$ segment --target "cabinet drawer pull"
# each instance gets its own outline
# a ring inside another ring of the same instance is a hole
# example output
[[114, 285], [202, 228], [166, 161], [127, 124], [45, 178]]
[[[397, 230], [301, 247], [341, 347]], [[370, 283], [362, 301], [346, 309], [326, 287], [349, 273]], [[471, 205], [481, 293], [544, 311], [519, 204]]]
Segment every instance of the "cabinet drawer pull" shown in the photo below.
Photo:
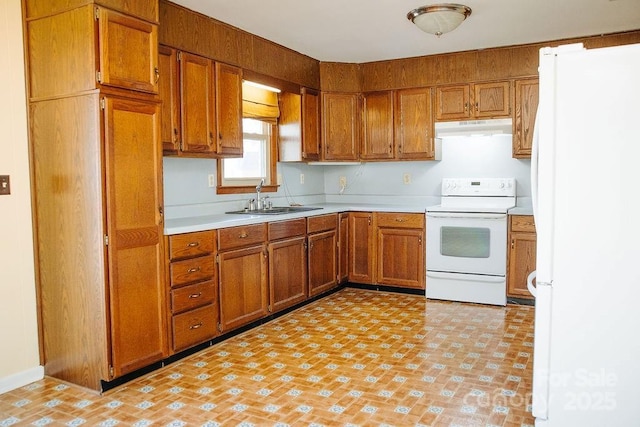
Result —
[[191, 242], [186, 245], [189, 247], [195, 247], [199, 246], [199, 242]]
[[200, 271], [200, 266], [196, 267], [194, 267], [189, 269], [188, 272], [189, 273], [194, 273]]
[[404, 222], [407, 221], [403, 218], [396, 218], [395, 221], [398, 222]]
[[190, 326], [190, 327], [188, 328], [192, 330], [197, 329], [203, 326], [202, 322], [195, 324]]
[[249, 235], [245, 232], [242, 233], [237, 237], [242, 238], [247, 238], [248, 236]]
[[191, 299], [199, 298], [202, 294], [201, 292], [197, 292], [199, 293], [190, 294], [189, 297]]

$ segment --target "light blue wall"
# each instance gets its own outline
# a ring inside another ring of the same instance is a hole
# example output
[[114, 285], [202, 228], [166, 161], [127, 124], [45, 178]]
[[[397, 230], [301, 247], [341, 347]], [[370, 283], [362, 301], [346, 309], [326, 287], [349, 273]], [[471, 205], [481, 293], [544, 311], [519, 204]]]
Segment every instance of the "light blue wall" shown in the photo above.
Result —
[[[386, 162], [363, 163], [357, 166], [316, 166], [303, 163], [278, 163], [278, 172], [283, 178], [278, 193], [268, 193], [276, 205], [287, 205], [293, 203], [320, 203], [326, 200], [333, 202], [344, 202], [362, 201], [388, 204], [401, 199], [404, 203], [408, 200], [439, 196], [441, 180], [445, 177], [515, 177], [517, 181], [517, 193], [519, 197], [530, 197], [530, 160], [513, 159], [511, 155], [511, 135], [499, 135], [491, 137], [449, 137], [442, 140], [442, 156], [440, 161]], [[196, 205], [204, 210], [205, 214], [216, 213], [243, 208], [251, 195], [217, 195], [214, 188], [208, 187], [208, 174], [216, 174], [216, 161], [208, 159], [195, 159], [164, 157], [164, 191], [167, 216], [171, 217], [192, 215], [193, 210], [185, 208]], [[347, 178], [347, 188], [340, 194], [339, 179], [342, 175]], [[403, 184], [403, 176], [407, 172], [411, 177], [411, 184]], [[304, 185], [300, 181], [300, 174], [304, 174]]]
[[[521, 197], [530, 197], [530, 160], [512, 159], [512, 135], [497, 135], [492, 137], [448, 137], [442, 139], [442, 155], [440, 161], [429, 161], [364, 163], [358, 166], [330, 166], [325, 168], [325, 190], [328, 195], [339, 195], [339, 176], [347, 177], [347, 186], [342, 196], [354, 196], [361, 195], [373, 197], [372, 201], [399, 196], [440, 196], [441, 178], [490, 177], [500, 178], [507, 177], [515, 177], [517, 181], [517, 195]], [[411, 184], [403, 184], [403, 177], [406, 172], [411, 176]]]

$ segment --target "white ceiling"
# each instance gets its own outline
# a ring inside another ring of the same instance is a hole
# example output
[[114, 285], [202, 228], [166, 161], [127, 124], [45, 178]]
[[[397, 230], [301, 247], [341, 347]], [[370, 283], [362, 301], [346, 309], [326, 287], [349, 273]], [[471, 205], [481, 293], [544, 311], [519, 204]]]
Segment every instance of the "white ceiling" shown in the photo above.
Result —
[[357, 63], [537, 42], [640, 29], [640, 0], [463, 0], [472, 10], [472, 15], [455, 30], [438, 38], [422, 32], [405, 17], [411, 9], [438, 2], [424, 0], [173, 0], [173, 2], [272, 41], [318, 60]]

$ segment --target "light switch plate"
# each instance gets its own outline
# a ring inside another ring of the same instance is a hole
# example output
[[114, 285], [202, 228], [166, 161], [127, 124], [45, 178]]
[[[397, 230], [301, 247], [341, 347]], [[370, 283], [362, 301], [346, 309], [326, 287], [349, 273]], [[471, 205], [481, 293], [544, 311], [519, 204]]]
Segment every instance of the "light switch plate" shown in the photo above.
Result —
[[0, 195], [9, 195], [10, 193], [10, 179], [9, 175], [0, 175]]

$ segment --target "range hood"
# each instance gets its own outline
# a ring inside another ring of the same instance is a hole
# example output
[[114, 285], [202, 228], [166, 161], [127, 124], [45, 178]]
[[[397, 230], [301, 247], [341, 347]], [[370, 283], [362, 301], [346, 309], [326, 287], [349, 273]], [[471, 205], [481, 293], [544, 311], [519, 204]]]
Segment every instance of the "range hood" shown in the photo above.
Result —
[[435, 128], [436, 138], [455, 136], [489, 136], [499, 134], [512, 134], [512, 118], [498, 119], [476, 120], [449, 122], [435, 122]]

